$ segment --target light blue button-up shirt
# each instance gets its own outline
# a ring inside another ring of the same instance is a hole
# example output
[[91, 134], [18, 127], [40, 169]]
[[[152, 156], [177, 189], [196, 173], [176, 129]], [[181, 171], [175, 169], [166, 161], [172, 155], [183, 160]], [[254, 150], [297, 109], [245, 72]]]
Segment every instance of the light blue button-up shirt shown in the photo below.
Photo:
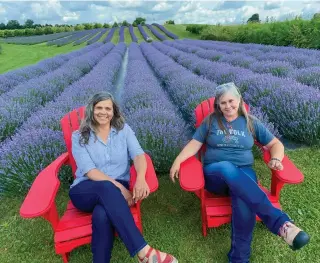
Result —
[[135, 157], [144, 153], [133, 131], [129, 125], [125, 124], [123, 129], [118, 131], [112, 126], [106, 143], [105, 143], [91, 131], [88, 144], [84, 145], [80, 145], [79, 140], [80, 136], [80, 132], [78, 131], [73, 132], [72, 137], [72, 153], [77, 165], [76, 178], [71, 186], [72, 187], [81, 182], [89, 179], [86, 175], [91, 169], [98, 169], [98, 170], [114, 179], [129, 181], [130, 177], [129, 171], [130, 169], [130, 157], [133, 161]]

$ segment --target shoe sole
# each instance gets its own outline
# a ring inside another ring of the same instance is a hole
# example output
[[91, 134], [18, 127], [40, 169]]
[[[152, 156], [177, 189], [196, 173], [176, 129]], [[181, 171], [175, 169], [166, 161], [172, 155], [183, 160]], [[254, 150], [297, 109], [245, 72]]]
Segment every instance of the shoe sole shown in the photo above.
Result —
[[310, 236], [305, 232], [304, 231], [300, 231], [295, 238], [294, 237], [293, 243], [291, 247], [292, 250], [298, 250], [302, 248], [304, 246], [308, 244], [310, 240]]

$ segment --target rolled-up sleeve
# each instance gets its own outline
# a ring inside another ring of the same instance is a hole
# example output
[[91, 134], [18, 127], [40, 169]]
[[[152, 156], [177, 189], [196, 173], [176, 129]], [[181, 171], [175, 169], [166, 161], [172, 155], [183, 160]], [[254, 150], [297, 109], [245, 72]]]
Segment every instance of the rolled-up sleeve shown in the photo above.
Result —
[[129, 125], [125, 124], [126, 134], [126, 138], [129, 155], [132, 160], [137, 156], [143, 154], [144, 154], [144, 152], [137, 139], [134, 132]]
[[198, 142], [205, 143], [206, 138], [208, 131], [207, 123], [206, 119], [204, 120], [203, 120], [202, 124], [197, 128], [192, 138], [198, 141]]
[[81, 134], [77, 131], [72, 134], [72, 154], [75, 160], [77, 167], [77, 177], [81, 177], [85, 175], [91, 170], [96, 168], [95, 164], [92, 160], [85, 146], [80, 145], [79, 139]]
[[256, 140], [260, 143], [265, 146], [266, 145], [271, 142], [271, 140], [275, 138], [275, 137], [267, 128], [260, 120], [256, 119], [253, 121], [256, 138]]

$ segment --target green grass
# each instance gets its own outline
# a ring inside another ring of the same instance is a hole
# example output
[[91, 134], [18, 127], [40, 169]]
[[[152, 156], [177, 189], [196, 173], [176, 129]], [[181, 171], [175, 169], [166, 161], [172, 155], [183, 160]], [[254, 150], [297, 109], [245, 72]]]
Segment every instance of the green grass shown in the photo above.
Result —
[[152, 38], [152, 41], [159, 41], [159, 39], [152, 33], [148, 27], [144, 26], [143, 27], [147, 35]]
[[[227, 254], [230, 247], [230, 225], [225, 225], [221, 227], [209, 230], [208, 235], [205, 239], [201, 233], [199, 201], [192, 193], [185, 192], [180, 189], [179, 184], [173, 184], [169, 181], [168, 176], [161, 176], [159, 190], [142, 203], [142, 212], [145, 238], [151, 245], [175, 255], [181, 263], [228, 263]], [[311, 234], [311, 241], [309, 245], [301, 250], [294, 252], [278, 237], [270, 233], [262, 223], [257, 223], [252, 244], [252, 250], [251, 263], [267, 263], [274, 262], [299, 263], [303, 262], [310, 263], [319, 262], [319, 247], [320, 237], [319, 233], [320, 225], [319, 219], [320, 215], [319, 201], [320, 177], [319, 179], [320, 161], [319, 148], [306, 148], [286, 152], [305, 176], [305, 181], [299, 185], [285, 186], [282, 192], [281, 201], [283, 208], [295, 221], [299, 225]], [[41, 219], [27, 220], [20, 218], [18, 213], [22, 198], [18, 197], [0, 199], [0, 263], [18, 262], [33, 263], [62, 263], [61, 258], [54, 253], [52, 231], [48, 223]], [[124, 245], [116, 238], [113, 254], [112, 263], [124, 263], [137, 262], [136, 259], [130, 259]], [[91, 262], [90, 244], [76, 249], [71, 254], [70, 263]], [[265, 183], [269, 183], [268, 171], [261, 161], [256, 161], [256, 169], [260, 179]], [[61, 213], [68, 199], [66, 187], [61, 189], [57, 202]]]
[[154, 25], [151, 26], [162, 35], [165, 36], [166, 40], [171, 40], [171, 38], [169, 37], [161, 30], [156, 26]]
[[138, 28], [139, 27], [134, 27], [134, 33], [138, 40], [138, 43], [144, 42], [145, 41], [143, 37]]
[[44, 43], [39, 44], [35, 45], [17, 45], [11, 44], [1, 43], [2, 49], [2, 54], [0, 54], [0, 74], [8, 71], [22, 67], [28, 65], [36, 63], [41, 60], [58, 55], [58, 54], [67, 53], [81, 48], [86, 46], [86, 42], [80, 45], [74, 46], [70, 44], [61, 47], [53, 46], [48, 46]]
[[116, 45], [117, 44], [119, 43], [119, 37], [120, 39], [119, 33], [119, 29], [116, 29], [113, 34], [111, 41], [112, 43]]
[[124, 41], [128, 46], [132, 41], [132, 39], [130, 34], [129, 29], [128, 27], [125, 27], [124, 32]]
[[186, 31], [186, 25], [177, 25], [165, 24], [164, 27], [171, 32], [177, 35], [181, 39], [185, 38], [194, 39], [199, 39], [200, 36], [192, 33], [188, 31]]

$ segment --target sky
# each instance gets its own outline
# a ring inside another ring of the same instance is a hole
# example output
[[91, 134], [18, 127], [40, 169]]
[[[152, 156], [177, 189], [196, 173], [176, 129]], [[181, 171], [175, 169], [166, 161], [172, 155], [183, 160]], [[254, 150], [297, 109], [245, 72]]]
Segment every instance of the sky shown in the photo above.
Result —
[[277, 1], [224, 1], [220, 0], [212, 1], [207, 0], [189, 1], [161, 1], [141, 0], [75, 1], [60, 1], [56, 0], [36, 1], [28, 1], [24, 0], [16, 1], [0, 1], [0, 22], [6, 23], [10, 20], [17, 20], [22, 24], [28, 19], [32, 19], [35, 23], [44, 24], [73, 24], [90, 22], [108, 23], [119, 22], [126, 20], [131, 24], [136, 17], [143, 17], [147, 19], [147, 23], [163, 23], [169, 19], [174, 20], [176, 24], [188, 23], [209, 24], [240, 24], [246, 22], [251, 15], [255, 13], [259, 13], [261, 21], [265, 21], [266, 17], [272, 17], [277, 20], [282, 20], [300, 15], [308, 19], [312, 18], [313, 14], [320, 11], [320, 1], [312, 0], [297, 1], [293, 0]]

